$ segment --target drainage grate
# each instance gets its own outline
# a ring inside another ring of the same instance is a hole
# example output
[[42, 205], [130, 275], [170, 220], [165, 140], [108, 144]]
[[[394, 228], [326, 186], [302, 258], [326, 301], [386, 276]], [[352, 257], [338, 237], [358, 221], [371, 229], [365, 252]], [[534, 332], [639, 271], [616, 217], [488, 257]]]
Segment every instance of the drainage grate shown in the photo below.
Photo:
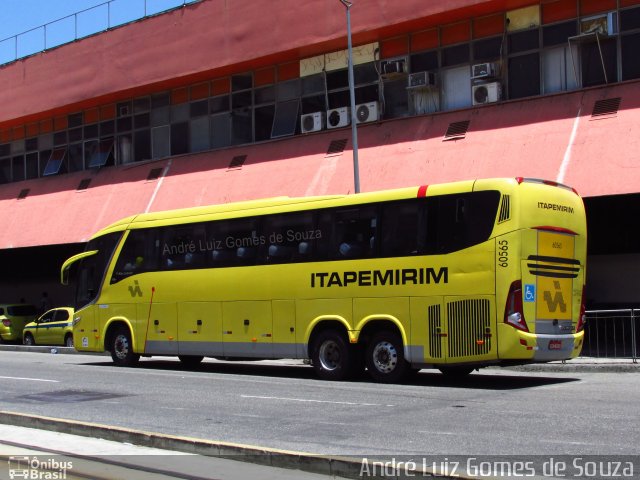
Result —
[[30, 189], [22, 189], [19, 193], [17, 197], [18, 201], [19, 200], [25, 199], [28, 195], [30, 191]]
[[85, 179], [82, 179], [77, 188], [77, 191], [82, 191], [87, 190], [91, 182], [91, 179], [89, 178]]
[[327, 156], [340, 154], [343, 153], [343, 152], [346, 147], [348, 140], [346, 139], [341, 139], [339, 140], [332, 140], [329, 146], [326, 154]]
[[443, 141], [461, 139], [465, 138], [467, 132], [470, 124], [469, 120], [463, 121], [455, 122], [451, 123], [448, 127], [444, 137]]
[[247, 155], [237, 155], [239, 156], [234, 156], [229, 164], [228, 169], [238, 169], [242, 167], [245, 162], [247, 158]]
[[147, 181], [150, 181], [158, 179], [162, 173], [163, 169], [161, 168], [155, 168], [151, 170], [150, 171], [147, 177]]
[[614, 98], [606, 99], [596, 101], [592, 113], [592, 118], [597, 118], [610, 115], [612, 116], [616, 115], [619, 109], [621, 102], [621, 97]]
[[61, 391], [44, 392], [20, 396], [18, 399], [34, 402], [59, 403], [73, 403], [98, 400], [112, 399], [126, 396], [126, 395], [95, 391], [67, 390], [59, 390]]

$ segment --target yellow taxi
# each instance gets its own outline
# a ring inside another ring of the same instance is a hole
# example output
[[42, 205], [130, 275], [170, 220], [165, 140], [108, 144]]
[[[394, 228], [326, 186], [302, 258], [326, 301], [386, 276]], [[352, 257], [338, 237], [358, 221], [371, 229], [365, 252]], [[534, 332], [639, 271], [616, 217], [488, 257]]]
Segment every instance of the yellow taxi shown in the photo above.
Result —
[[29, 323], [24, 327], [23, 336], [23, 343], [26, 345], [63, 345], [69, 347], [73, 347], [73, 333], [72, 329], [73, 315], [73, 308], [67, 307], [58, 307], [50, 310], [46, 312], [33, 322]]
[[0, 304], [0, 344], [4, 341], [8, 342], [17, 341], [19, 342], [22, 338], [23, 329], [26, 324], [33, 321], [37, 316], [36, 308], [33, 305], [17, 303], [15, 304]]

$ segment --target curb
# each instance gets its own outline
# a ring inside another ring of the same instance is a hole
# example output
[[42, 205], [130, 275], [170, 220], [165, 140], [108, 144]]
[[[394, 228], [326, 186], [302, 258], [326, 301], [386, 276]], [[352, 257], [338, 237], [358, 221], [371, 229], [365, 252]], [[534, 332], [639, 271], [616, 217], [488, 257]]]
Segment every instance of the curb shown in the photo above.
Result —
[[[237, 461], [242, 461], [272, 467], [299, 470], [311, 473], [353, 479], [361, 479], [362, 459], [323, 455], [225, 442], [170, 435], [79, 421], [4, 411], [0, 411], [0, 423], [8, 425], [45, 430], [75, 435], [129, 443], [136, 445]], [[428, 469], [414, 471], [416, 476], [458, 479], [469, 479], [473, 478], [457, 475], [437, 474]], [[403, 477], [400, 471], [374, 478], [396, 479]]]

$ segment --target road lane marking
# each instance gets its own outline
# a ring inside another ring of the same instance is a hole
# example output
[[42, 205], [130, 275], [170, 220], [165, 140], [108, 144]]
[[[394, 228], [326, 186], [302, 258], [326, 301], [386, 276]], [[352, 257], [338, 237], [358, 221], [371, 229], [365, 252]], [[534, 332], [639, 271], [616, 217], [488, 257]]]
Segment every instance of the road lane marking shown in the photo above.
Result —
[[395, 405], [389, 405], [370, 403], [354, 402], [336, 401], [332, 401], [309, 399], [305, 399], [285, 397], [263, 396], [241, 395], [242, 398], [264, 399], [271, 400], [279, 400], [301, 402], [317, 403], [336, 404], [344, 405], [365, 406], [374, 406], [395, 407]]
[[0, 376], [0, 380], [1, 379], [24, 380], [29, 381], [43, 382], [60, 383], [59, 381], [55, 380], [46, 379], [30, 378], [22, 377], [18, 377]]

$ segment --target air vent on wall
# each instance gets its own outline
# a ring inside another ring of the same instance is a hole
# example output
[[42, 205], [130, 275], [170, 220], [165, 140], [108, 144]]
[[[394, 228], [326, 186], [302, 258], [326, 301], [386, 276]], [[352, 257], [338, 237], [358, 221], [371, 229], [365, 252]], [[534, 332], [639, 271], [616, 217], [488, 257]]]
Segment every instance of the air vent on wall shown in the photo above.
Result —
[[617, 97], [615, 98], [605, 99], [596, 101], [592, 113], [592, 118], [599, 118], [607, 116], [615, 116], [619, 109], [621, 102], [621, 97]]
[[18, 201], [19, 200], [25, 199], [28, 195], [30, 191], [30, 189], [22, 189], [19, 193], [17, 197]]
[[147, 181], [150, 181], [155, 180], [159, 178], [161, 174], [163, 169], [161, 168], [155, 168], [151, 170], [150, 171], [147, 177]]
[[467, 132], [471, 121], [460, 121], [458, 122], [454, 122], [450, 124], [446, 132], [443, 141], [461, 139], [465, 138]]
[[246, 160], [247, 156], [248, 155], [237, 155], [239, 156], [234, 156], [229, 164], [228, 169], [238, 169], [242, 167]]
[[77, 188], [77, 191], [83, 191], [87, 190], [91, 182], [91, 179], [89, 178], [85, 178], [87, 179], [82, 179]]
[[346, 139], [342, 139], [338, 140], [332, 140], [328, 148], [327, 153], [326, 155], [329, 156], [339, 154], [341, 154], [344, 150], [346, 146], [348, 140]]

